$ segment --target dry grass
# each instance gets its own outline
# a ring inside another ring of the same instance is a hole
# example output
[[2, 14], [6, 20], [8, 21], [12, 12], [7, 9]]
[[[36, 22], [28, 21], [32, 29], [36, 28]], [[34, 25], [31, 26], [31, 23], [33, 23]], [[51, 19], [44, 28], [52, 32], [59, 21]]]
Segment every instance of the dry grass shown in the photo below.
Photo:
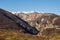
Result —
[[39, 36], [27, 34], [17, 32], [16, 30], [16, 32], [12, 31], [8, 31], [10, 32], [4, 32], [1, 34], [0, 35], [0, 40], [60, 40], [60, 34], [53, 34], [45, 36]]

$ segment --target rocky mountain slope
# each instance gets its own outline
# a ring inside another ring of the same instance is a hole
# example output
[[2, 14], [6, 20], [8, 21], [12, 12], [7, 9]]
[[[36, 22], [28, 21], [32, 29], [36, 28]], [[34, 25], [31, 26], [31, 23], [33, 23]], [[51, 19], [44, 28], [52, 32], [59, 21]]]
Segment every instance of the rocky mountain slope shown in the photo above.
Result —
[[[0, 28], [3, 29], [9, 29], [7, 30], [12, 29], [10, 30], [16, 29], [14, 30], [18, 29], [16, 30], [21, 29], [25, 31], [25, 32], [33, 34], [37, 34], [38, 32], [38, 31], [35, 27], [31, 27], [27, 22], [15, 15], [9, 12], [2, 9], [0, 9], [0, 20], [1, 20], [0, 24]], [[33, 31], [34, 31], [34, 32], [33, 33]]]
[[[55, 22], [60, 19], [60, 16], [52, 13], [38, 13], [39, 12], [27, 13], [27, 14], [23, 13], [22, 11], [21, 13], [16, 13], [15, 15], [19, 16], [20, 18], [22, 18], [23, 20], [27, 21], [29, 24], [33, 24], [35, 25], [38, 24], [41, 25], [42, 23], [43, 25], [47, 25], [47, 24], [55, 24], [55, 25], [59, 25], [60, 22]], [[35, 24], [34, 24], [35, 23]]]
[[60, 15], [58, 15], [51, 13], [45, 13], [35, 12], [31, 13], [33, 12], [27, 13], [27, 14], [22, 12], [20, 13], [14, 13], [1, 9], [0, 10], [0, 40], [60, 40]]
[[[26, 15], [25, 13], [21, 12], [21, 13], [16, 13], [15, 15], [19, 16], [20, 17], [29, 23], [30, 25], [33, 26], [40, 30], [40, 34], [44, 34], [45, 35], [45, 33], [47, 34], [47, 33], [49, 33], [53, 31], [53, 33], [58, 31], [60, 32], [60, 15], [57, 15], [52, 13], [39, 13], [39, 12], [27, 13]], [[48, 31], [48, 32], [45, 32]], [[46, 31], [45, 30], [46, 30]]]

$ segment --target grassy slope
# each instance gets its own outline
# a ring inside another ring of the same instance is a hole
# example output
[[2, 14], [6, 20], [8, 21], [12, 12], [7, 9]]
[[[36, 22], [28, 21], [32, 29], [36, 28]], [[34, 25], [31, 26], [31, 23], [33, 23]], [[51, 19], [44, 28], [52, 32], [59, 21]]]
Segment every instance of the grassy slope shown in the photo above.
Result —
[[[0, 29], [0, 40], [60, 40], [60, 34], [54, 33], [50, 35], [44, 36], [40, 36], [34, 35], [23, 33], [19, 31], [14, 30], [16, 31], [4, 30]], [[1, 32], [1, 30], [2, 30], [2, 31]]]

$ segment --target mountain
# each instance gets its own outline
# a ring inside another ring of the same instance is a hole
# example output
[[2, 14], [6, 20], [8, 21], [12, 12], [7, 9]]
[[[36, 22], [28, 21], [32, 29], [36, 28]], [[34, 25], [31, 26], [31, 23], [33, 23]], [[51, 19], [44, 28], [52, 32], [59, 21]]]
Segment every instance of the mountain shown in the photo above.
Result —
[[60, 17], [60, 16], [52, 13], [46, 13], [34, 12], [25, 14], [24, 12], [19, 12], [21, 13], [16, 13], [14, 14], [20, 17], [24, 20], [28, 22], [29, 23], [33, 22], [34, 25], [34, 22], [38, 24], [50, 24], [48, 23], [53, 24], [55, 24], [53, 22], [55, 18], [56, 18]]
[[[32, 13], [30, 12], [30, 13], [24, 13], [23, 11], [22, 13], [16, 13], [15, 15], [16, 15], [22, 18], [23, 20], [27, 21], [30, 25], [33, 26], [40, 30], [40, 34], [44, 34], [44, 32], [46, 32], [46, 34], [51, 32], [52, 30], [53, 32], [57, 32], [57, 30], [60, 30], [60, 29], [57, 29], [57, 28], [60, 28], [60, 15], [57, 15], [53, 13], [41, 13], [41, 12], [33, 12]], [[50, 32], [46, 32], [47, 30], [50, 30]], [[45, 30], [46, 30], [46, 31]], [[55, 30], [56, 30], [56, 31]], [[60, 31], [59, 31], [60, 32]]]
[[60, 40], [60, 15], [57, 15], [53, 13], [49, 13], [37, 12], [13, 12], [7, 11], [3, 9], [0, 8], [0, 40]]
[[[1, 23], [0, 28], [3, 29], [9, 29], [7, 30], [11, 29], [11, 30], [15, 29], [19, 30], [17, 29], [21, 29], [28, 33], [33, 34], [37, 34], [39, 31], [34, 27], [30, 26], [27, 22], [15, 15], [10, 12], [6, 11], [2, 9], [0, 9], [0, 25]], [[34, 32], [33, 33], [33, 31], [34, 31]]]

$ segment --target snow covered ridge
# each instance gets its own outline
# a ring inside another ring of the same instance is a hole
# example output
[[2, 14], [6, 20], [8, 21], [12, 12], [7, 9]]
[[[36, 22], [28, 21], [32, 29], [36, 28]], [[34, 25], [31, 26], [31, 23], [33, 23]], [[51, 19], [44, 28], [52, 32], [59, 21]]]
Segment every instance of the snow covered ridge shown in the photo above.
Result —
[[[19, 12], [10, 12], [14, 14], [17, 13], [26, 13], [24, 14], [30, 13], [34, 13], [36, 11], [24, 12], [25, 11], [21, 12], [17, 11]], [[45, 12], [41, 12], [37, 11], [37, 13], [43, 13]]]
[[10, 12], [13, 14], [18, 14], [22, 13], [26, 14], [31, 13], [40, 13], [45, 14], [43, 13], [51, 14], [55, 14], [51, 12], [52, 13], [47, 12], [43, 12], [37, 11], [28, 11], [30, 12], [23, 11], [19, 11], [15, 12], [9, 11]]

